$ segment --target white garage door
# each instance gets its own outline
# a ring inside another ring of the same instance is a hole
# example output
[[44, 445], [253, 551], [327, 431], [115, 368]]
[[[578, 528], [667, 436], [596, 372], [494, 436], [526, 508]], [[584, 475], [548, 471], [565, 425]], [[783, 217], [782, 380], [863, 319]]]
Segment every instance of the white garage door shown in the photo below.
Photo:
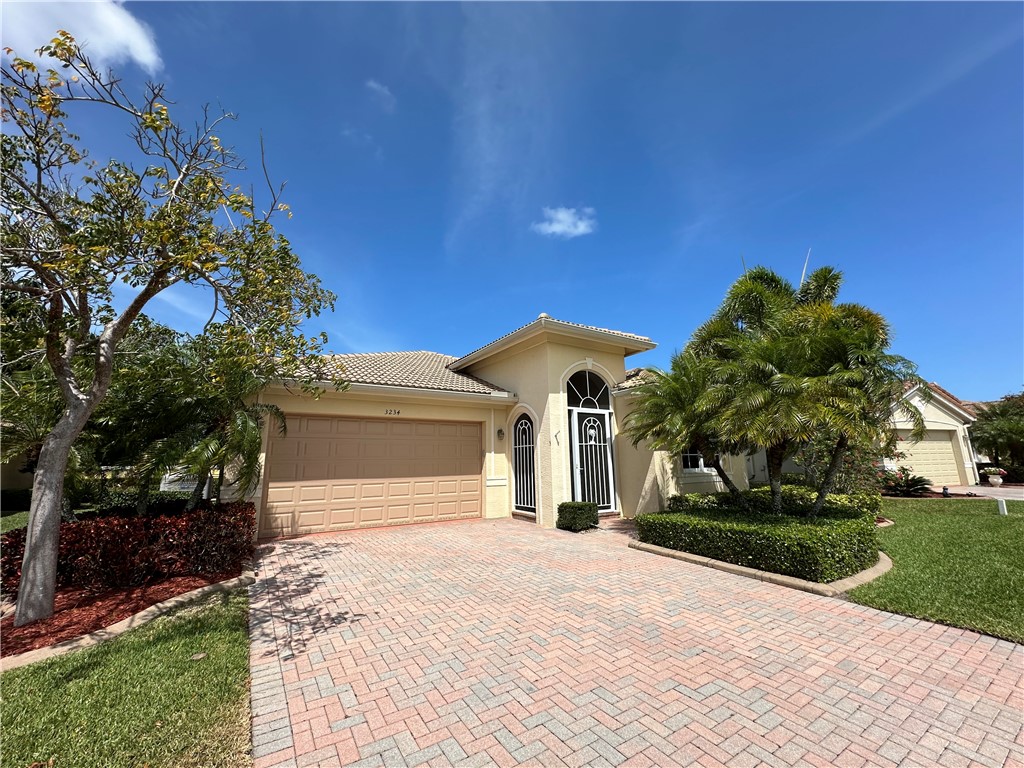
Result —
[[482, 426], [477, 423], [410, 421], [307, 416], [289, 416], [286, 436], [273, 436], [268, 444], [266, 501], [260, 524], [261, 537], [480, 517], [482, 506]]
[[961, 480], [952, 442], [956, 436], [954, 431], [927, 431], [923, 440], [917, 443], [912, 443], [908, 432], [899, 431], [901, 439], [896, 448], [907, 455], [907, 459], [898, 461], [898, 464], [911, 467], [914, 474], [928, 478], [935, 485], [959, 485]]

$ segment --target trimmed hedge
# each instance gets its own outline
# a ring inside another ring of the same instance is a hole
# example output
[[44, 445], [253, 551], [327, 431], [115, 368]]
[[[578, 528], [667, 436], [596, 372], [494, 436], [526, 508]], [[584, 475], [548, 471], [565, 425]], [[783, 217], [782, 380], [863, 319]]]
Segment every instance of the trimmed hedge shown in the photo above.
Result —
[[[56, 585], [96, 590], [135, 586], [173, 576], [220, 573], [234, 569], [252, 557], [254, 549], [255, 509], [252, 503], [236, 502], [172, 517], [111, 517], [61, 524]], [[20, 579], [26, 533], [26, 529], [19, 529], [0, 536], [0, 589], [7, 594], [16, 593]]]
[[593, 502], [563, 502], [558, 505], [556, 527], [563, 530], [578, 532], [589, 529], [598, 525], [598, 504]]
[[784, 508], [793, 514], [775, 515], [760, 510], [770, 509], [770, 494], [758, 489], [744, 493], [754, 512], [738, 511], [728, 494], [701, 495], [693, 494], [671, 498], [669, 512], [641, 515], [636, 518], [638, 537], [643, 542], [753, 568], [818, 582], [829, 582], [844, 578], [874, 565], [878, 558], [875, 521], [881, 502], [877, 495], [859, 494], [830, 496], [821, 515], [813, 519], [808, 513], [815, 494], [808, 488], [784, 487]]
[[[191, 494], [186, 491], [151, 491], [148, 497], [145, 516], [149, 517], [172, 516], [184, 513], [186, 506]], [[136, 507], [138, 496], [138, 490], [126, 491], [119, 490], [105, 493], [98, 502], [98, 516], [107, 517], [136, 517]]]

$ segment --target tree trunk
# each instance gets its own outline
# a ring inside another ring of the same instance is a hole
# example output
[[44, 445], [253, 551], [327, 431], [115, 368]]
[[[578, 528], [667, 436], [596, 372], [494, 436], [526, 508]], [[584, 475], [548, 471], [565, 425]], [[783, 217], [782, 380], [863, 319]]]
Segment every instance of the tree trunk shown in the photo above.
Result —
[[775, 514], [782, 514], [782, 472], [786, 451], [786, 445], [776, 445], [766, 449], [767, 466], [772, 499], [772, 509]]
[[209, 479], [209, 471], [203, 471], [198, 473], [198, 478], [197, 483], [192, 492], [187, 505], [187, 511], [192, 511], [198, 507], [202, 499], [203, 493]]
[[735, 500], [737, 500], [744, 509], [749, 508], [740, 490], [735, 484], [722, 465], [720, 455], [715, 454], [710, 464], [715, 470], [721, 480]]
[[824, 477], [818, 489], [818, 494], [812, 510], [812, 516], [817, 516], [821, 511], [828, 495], [832, 488], [849, 444], [848, 437], [844, 434], [839, 437], [833, 449], [829, 464]]
[[59, 539], [59, 529], [62, 513], [64, 478], [73, 444], [84, 427], [94, 406], [85, 400], [66, 410], [43, 444], [34, 476], [28, 526], [15, 614], [15, 627], [52, 616], [53, 612]]

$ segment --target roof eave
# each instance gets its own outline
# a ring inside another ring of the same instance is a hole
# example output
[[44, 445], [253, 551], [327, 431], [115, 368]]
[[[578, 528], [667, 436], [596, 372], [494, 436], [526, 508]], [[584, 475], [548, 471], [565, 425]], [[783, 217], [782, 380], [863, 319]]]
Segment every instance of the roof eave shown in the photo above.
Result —
[[[513, 404], [519, 401], [515, 394], [502, 390], [498, 390], [486, 393], [404, 386], [384, 385], [350, 382], [343, 392], [392, 397], [410, 397], [435, 400], [441, 399], [488, 403], [492, 405], [499, 404]], [[280, 380], [272, 383], [281, 387], [300, 386], [298, 380]], [[334, 382], [314, 382], [329, 392], [334, 389]]]
[[514, 345], [547, 331], [566, 336], [596, 341], [623, 348], [625, 357], [655, 348], [657, 344], [652, 341], [633, 338], [602, 330], [579, 327], [560, 322], [551, 318], [539, 318], [531, 323], [456, 360], [448, 366], [453, 371], [460, 370], [496, 354]]

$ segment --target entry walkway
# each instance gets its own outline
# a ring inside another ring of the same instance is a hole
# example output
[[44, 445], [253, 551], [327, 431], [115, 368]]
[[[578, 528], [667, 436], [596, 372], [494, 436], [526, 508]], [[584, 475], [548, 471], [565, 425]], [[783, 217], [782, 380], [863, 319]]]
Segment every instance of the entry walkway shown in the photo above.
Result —
[[540, 529], [526, 522], [503, 520], [437, 524], [312, 537], [272, 544], [263, 554], [251, 596], [253, 740], [256, 767], [315, 765], [532, 765], [927, 766], [1024, 765], [1022, 745], [1024, 646], [743, 578], [626, 548], [626, 537], [607, 530], [574, 535]]

